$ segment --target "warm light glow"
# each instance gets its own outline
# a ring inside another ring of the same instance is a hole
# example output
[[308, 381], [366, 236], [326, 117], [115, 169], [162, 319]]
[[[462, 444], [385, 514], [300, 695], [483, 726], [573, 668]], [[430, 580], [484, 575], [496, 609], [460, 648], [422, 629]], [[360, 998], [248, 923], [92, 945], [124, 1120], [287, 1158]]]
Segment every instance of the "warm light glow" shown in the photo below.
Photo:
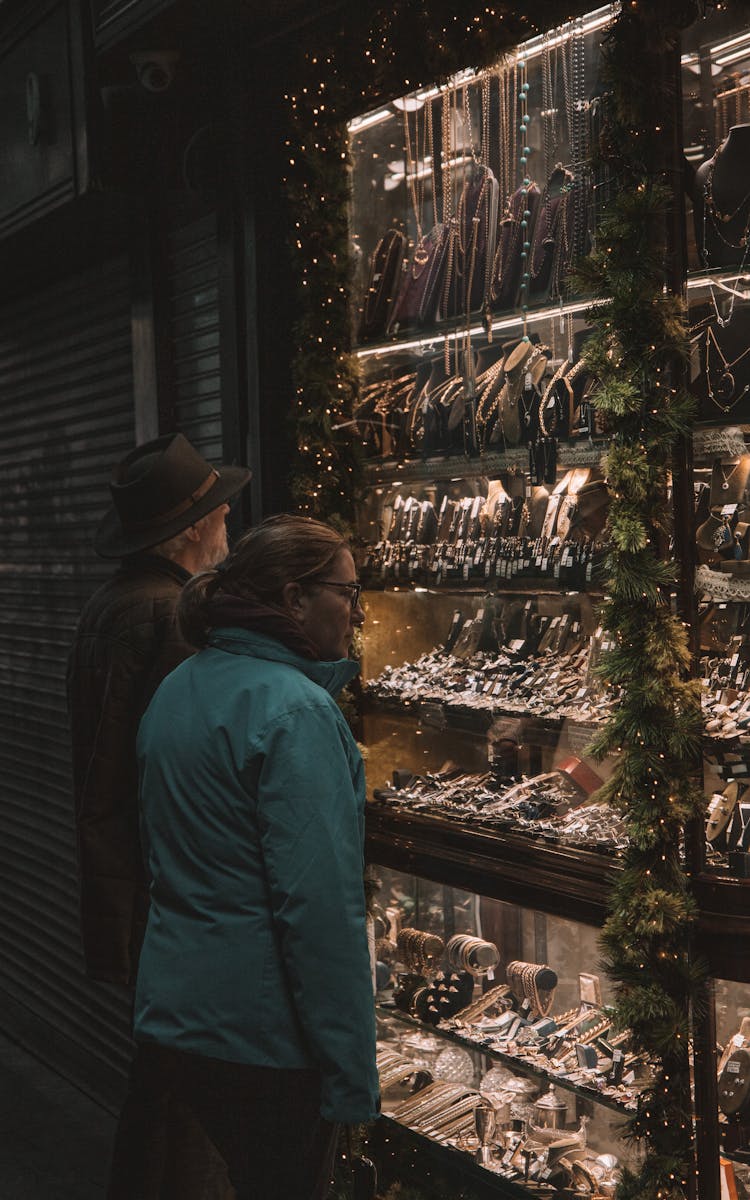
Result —
[[357, 133], [371, 126], [378, 124], [396, 115], [389, 110], [378, 110], [352, 120], [347, 127], [351, 135]]
[[[462, 339], [466, 336], [466, 328], [449, 332], [437, 331], [409, 341], [398, 341], [398, 350], [418, 348], [426, 352], [444, 345], [445, 341], [452, 342]], [[589, 299], [572, 303], [562, 306], [558, 305], [528, 313], [528, 325], [549, 321], [552, 316], [559, 317], [560, 313], [573, 315], [596, 306], [596, 302]], [[493, 321], [491, 328], [493, 332], [510, 329], [518, 326], [519, 320], [517, 314]], [[360, 360], [390, 352], [391, 346], [370, 347], [355, 351], [356, 357]], [[480, 335], [486, 330], [483, 325], [477, 324], [468, 331], [472, 335]]]

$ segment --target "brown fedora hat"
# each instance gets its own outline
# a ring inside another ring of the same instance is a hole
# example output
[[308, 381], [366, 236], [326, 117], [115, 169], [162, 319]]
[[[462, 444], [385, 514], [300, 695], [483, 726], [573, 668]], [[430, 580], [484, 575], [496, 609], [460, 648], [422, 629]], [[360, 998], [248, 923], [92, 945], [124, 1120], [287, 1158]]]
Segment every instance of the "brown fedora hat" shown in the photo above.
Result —
[[102, 520], [94, 538], [94, 550], [103, 558], [114, 559], [148, 549], [175, 536], [239, 492], [251, 477], [248, 468], [226, 466], [216, 469], [204, 459], [182, 433], [164, 435], [138, 447], [114, 467], [110, 487], [113, 504]]

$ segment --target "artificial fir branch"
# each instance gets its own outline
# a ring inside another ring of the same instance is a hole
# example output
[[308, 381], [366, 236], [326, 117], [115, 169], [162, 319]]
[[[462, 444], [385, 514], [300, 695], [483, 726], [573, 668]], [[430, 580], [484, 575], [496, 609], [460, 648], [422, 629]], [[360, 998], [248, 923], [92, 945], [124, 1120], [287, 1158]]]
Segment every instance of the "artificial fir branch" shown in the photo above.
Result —
[[[694, 778], [701, 742], [700, 694], [686, 679], [690, 658], [685, 629], [670, 609], [675, 567], [663, 557], [665, 474], [673, 441], [690, 426], [691, 406], [684, 389], [673, 385], [688, 348], [681, 300], [664, 292], [665, 215], [676, 200], [671, 194], [653, 114], [669, 99], [660, 89], [659, 49], [674, 45], [680, 23], [696, 14], [690, 5], [624, 7], [608, 40], [603, 61], [609, 90], [603, 154], [620, 185], [599, 228], [596, 253], [579, 266], [579, 279], [596, 299], [589, 315], [595, 330], [584, 354], [601, 381], [601, 405], [615, 429], [606, 467], [613, 496], [609, 520], [610, 544], [605, 565], [609, 597], [601, 613], [613, 647], [596, 667], [618, 698], [612, 717], [591, 747], [598, 756], [616, 752], [615, 768], [600, 795], [623, 814], [629, 841], [623, 872], [614, 889], [600, 944], [617, 993], [615, 1018], [656, 1065], [655, 1084], [642, 1095], [629, 1132], [647, 1151], [639, 1173], [624, 1173], [617, 1200], [684, 1200], [693, 1166], [689, 1072], [689, 1025], [702, 996], [703, 972], [693, 960], [694, 905], [679, 856], [682, 825], [702, 812], [703, 798]], [[633, 64], [645, 55], [651, 61], [644, 87], [632, 88]]]

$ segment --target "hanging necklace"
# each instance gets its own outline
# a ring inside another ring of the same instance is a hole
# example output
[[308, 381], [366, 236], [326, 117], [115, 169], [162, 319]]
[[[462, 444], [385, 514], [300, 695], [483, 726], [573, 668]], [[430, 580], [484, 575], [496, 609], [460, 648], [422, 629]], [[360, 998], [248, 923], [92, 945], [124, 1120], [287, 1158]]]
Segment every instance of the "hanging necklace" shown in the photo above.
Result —
[[[453, 219], [454, 204], [452, 167], [455, 148], [454, 134], [455, 130], [455, 93], [447, 89], [443, 94], [441, 120], [441, 167], [442, 189], [442, 213], [447, 239], [446, 264], [440, 309], [443, 314], [447, 311], [447, 303], [453, 280], [455, 253], [455, 223]], [[451, 376], [451, 344], [446, 333], [444, 341], [444, 363], [446, 375]], [[454, 343], [455, 356], [455, 373], [458, 374], [458, 338]]]
[[507, 63], [503, 61], [496, 70], [498, 97], [498, 159], [499, 203], [500, 211], [504, 210], [510, 195], [511, 190], [509, 174], [510, 166], [509, 137], [509, 99], [507, 82], [509, 74], [509, 69]]
[[[529, 136], [528, 126], [531, 119], [528, 112], [528, 93], [530, 87], [527, 76], [527, 61], [525, 56], [519, 56], [518, 63], [520, 78], [519, 97], [521, 108], [519, 130], [522, 140], [522, 152], [519, 158], [519, 163], [523, 177], [521, 191], [523, 205], [520, 230], [523, 249], [520, 256], [522, 265], [519, 294], [522, 317], [522, 330], [524, 339], [528, 337], [527, 323], [529, 278], [529, 253], [531, 246], [529, 238], [529, 219], [531, 215], [528, 192], [532, 182], [528, 174], [528, 157], [531, 151], [528, 144]], [[526, 424], [530, 424], [529, 417]]]
[[[736, 219], [743, 207], [750, 199], [750, 192], [743, 198], [733, 213], [727, 214], [720, 211], [716, 205], [713, 193], [713, 179], [716, 161], [721, 151], [717, 150], [709, 164], [703, 190], [704, 194], [701, 256], [705, 267], [710, 268], [710, 258], [708, 246], [708, 220], [710, 219], [712, 229], [717, 238], [729, 248], [743, 251], [736, 283], [744, 272], [750, 249], [750, 208], [747, 217], [738, 243], [729, 240], [722, 232], [721, 226]], [[732, 289], [728, 314], [724, 317], [720, 314], [716, 299], [713, 281], [709, 281], [710, 294], [718, 325], [723, 328], [730, 324], [733, 316], [736, 298], [736, 290]], [[711, 393], [709, 384], [709, 395], [714, 399]]]
[[[750, 383], [746, 384], [740, 393], [735, 396], [737, 384], [732, 370], [750, 353], [750, 345], [731, 362], [727, 360], [716, 338], [713, 328], [709, 325], [706, 331], [705, 356], [707, 389], [708, 395], [712, 402], [724, 413], [730, 412], [750, 390]], [[721, 362], [722, 369], [717, 382], [712, 382], [711, 375], [710, 353], [712, 345]]]
[[[550, 47], [551, 33], [546, 33], [544, 39], [542, 62], [542, 110], [541, 114], [543, 138], [543, 178], [548, 181], [552, 170], [552, 164], [556, 160], [558, 143], [557, 124], [556, 89], [553, 79], [551, 56], [552, 52]], [[549, 194], [545, 189], [544, 200], [547, 237], [551, 236], [551, 224]]]
[[729, 480], [736, 469], [736, 465], [727, 473], [725, 473], [724, 468], [720, 461], [717, 460], [717, 465], [722, 476], [721, 491], [729, 491]]
[[437, 187], [435, 163], [436, 162], [433, 118], [432, 99], [427, 98], [425, 108], [425, 133], [426, 145], [429, 149], [430, 159], [430, 174], [432, 197], [433, 227], [437, 226], [438, 222], [437, 195]]
[[[524, 425], [527, 429], [531, 426], [534, 414], [535, 401], [539, 401], [539, 395], [538, 391], [531, 381], [529, 372], [527, 372], [527, 381], [530, 385], [524, 387], [519, 397], [522, 418]], [[527, 394], [529, 398], [527, 403], [526, 398]]]
[[[557, 427], [562, 417], [560, 401], [556, 391], [557, 385], [563, 377], [571, 365], [566, 357], [555, 371], [541, 396], [539, 408], [539, 421], [542, 434], [547, 438]], [[549, 423], [546, 418], [547, 409], [549, 412]]]
[[[745, 272], [745, 266], [750, 254], [750, 237], [747, 242], [738, 270], [738, 273], [734, 280], [734, 286], [729, 288], [728, 283], [720, 285], [725, 290], [730, 291], [731, 295], [727, 316], [722, 316], [717, 303], [713, 278], [708, 280], [709, 290], [717, 324], [723, 329], [731, 323], [738, 293], [737, 286]], [[704, 264], [708, 267], [708, 255], [705, 238], [705, 211], [704, 213], [704, 235], [703, 256]]]
[[582, 18], [568, 24], [569, 35], [561, 50], [563, 71], [563, 87], [573, 179], [573, 196], [574, 212], [572, 242], [572, 257], [578, 257], [584, 252], [585, 230], [584, 214], [588, 167], [588, 134], [589, 106], [585, 96], [585, 43]]
[[[421, 162], [419, 156], [420, 152], [419, 133], [419, 110], [415, 110], [415, 138], [414, 149], [412, 144], [408, 108], [403, 109], [404, 140], [407, 164], [407, 174], [412, 207], [414, 213], [418, 246], [423, 240], [422, 220], [424, 197], [424, 152]], [[426, 139], [426, 122], [423, 135]]]
[[[717, 206], [713, 191], [713, 180], [716, 164], [720, 151], [717, 151], [709, 162], [704, 187], [704, 193], [706, 208], [714, 220], [727, 225], [736, 218], [744, 206], [750, 199], [750, 191], [745, 195], [732, 213], [725, 213]], [[742, 237], [738, 244], [727, 240], [726, 244], [738, 249], [746, 244], [747, 237], [750, 220], [745, 225]], [[719, 234], [719, 229], [715, 226]]]
[[490, 123], [490, 91], [491, 77], [487, 72], [482, 76], [481, 85], [481, 129], [480, 158], [483, 165], [489, 167], [489, 155], [490, 145], [489, 141]]

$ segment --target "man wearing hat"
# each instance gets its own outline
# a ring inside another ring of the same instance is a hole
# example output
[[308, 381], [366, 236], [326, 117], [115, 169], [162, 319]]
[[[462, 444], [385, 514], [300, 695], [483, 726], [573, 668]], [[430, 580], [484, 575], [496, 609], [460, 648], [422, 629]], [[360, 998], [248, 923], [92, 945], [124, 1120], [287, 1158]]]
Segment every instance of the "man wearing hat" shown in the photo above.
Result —
[[[174, 615], [180, 591], [191, 575], [218, 564], [228, 553], [225, 520], [231, 499], [248, 482], [250, 471], [237, 467], [213, 468], [181, 433], [161, 437], [136, 448], [115, 467], [110, 485], [113, 503], [95, 534], [94, 548], [102, 558], [120, 560], [119, 570], [91, 596], [80, 617], [69, 659], [67, 677], [72, 746], [80, 892], [81, 929], [86, 972], [90, 979], [133, 987], [148, 911], [148, 885], [141, 852], [138, 811], [138, 779], [135, 744], [139, 722], [161, 680], [193, 651], [180, 637]], [[132, 1144], [128, 1153], [152, 1153]], [[109, 1196], [119, 1195], [112, 1180]]]

